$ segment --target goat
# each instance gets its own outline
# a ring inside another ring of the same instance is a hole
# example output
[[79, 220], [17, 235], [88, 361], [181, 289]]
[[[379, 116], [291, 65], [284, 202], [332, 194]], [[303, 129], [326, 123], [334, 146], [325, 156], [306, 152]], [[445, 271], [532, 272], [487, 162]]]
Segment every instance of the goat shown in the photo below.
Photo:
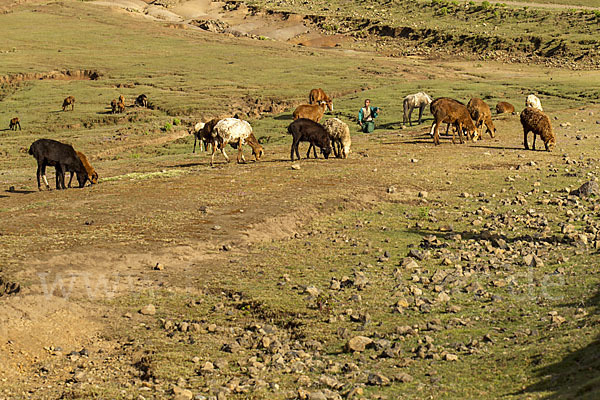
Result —
[[112, 99], [110, 104], [111, 108], [111, 112], [114, 114], [117, 113], [117, 101], [116, 99]]
[[532, 94], [531, 94], [527, 96], [525, 104], [525, 107], [531, 107], [543, 112], [543, 108], [542, 108], [540, 99], [536, 96]]
[[524, 133], [524, 146], [527, 151], [529, 148], [527, 137], [529, 132], [533, 132], [534, 137], [533, 139], [532, 150], [535, 150], [535, 146], [536, 136], [539, 135], [544, 142], [545, 147], [547, 151], [551, 151], [555, 147], [556, 141], [552, 126], [549, 117], [538, 109], [531, 107], [527, 107], [521, 112], [520, 119]]
[[[475, 141], [478, 136], [477, 130], [466, 107], [461, 103], [453, 99], [445, 98], [438, 98], [431, 103], [430, 110], [434, 117], [434, 121], [432, 125], [433, 136], [435, 145], [439, 145], [439, 127], [441, 123], [454, 124], [458, 131], [460, 142], [463, 143], [463, 129], [466, 129], [468, 138], [470, 139], [472, 134]], [[452, 143], [455, 144], [455, 134], [452, 135]]]
[[351, 141], [350, 130], [347, 124], [337, 118], [331, 118], [324, 122], [323, 126], [331, 138], [334, 155], [338, 158], [346, 158], [350, 152]]
[[118, 102], [119, 100], [119, 102], [124, 104], [125, 99], [123, 95], [119, 95]]
[[9, 129], [11, 130], [15, 130], [16, 132], [17, 125], [20, 131], [21, 129], [20, 119], [17, 117], [14, 118], [12, 118], [9, 123]]
[[[245, 162], [242, 146], [252, 133], [252, 126], [246, 121], [234, 118], [226, 118], [219, 121], [214, 127], [212, 131], [212, 136], [217, 140], [217, 146], [213, 146], [211, 157], [211, 166], [213, 165], [215, 153], [218, 147], [221, 152], [229, 163], [229, 158], [225, 152], [225, 146], [230, 143], [237, 143], [238, 148], [237, 163]], [[264, 153], [264, 151], [262, 147], [255, 138], [247, 142], [252, 148], [252, 152], [257, 162], [260, 159]]]
[[125, 111], [125, 107], [124, 103], [120, 100], [119, 101], [116, 105], [118, 114], [119, 113], [123, 113]]
[[472, 98], [467, 105], [467, 109], [469, 112], [477, 128], [481, 133], [481, 139], [483, 136], [483, 126], [485, 123], [486, 131], [490, 133], [491, 138], [494, 138], [496, 133], [496, 129], [492, 121], [491, 116], [491, 111], [489, 106], [482, 100], [478, 98]]
[[194, 134], [195, 138], [194, 143], [193, 154], [195, 151], [197, 141], [200, 141], [200, 146], [201, 150], [203, 145], [207, 151], [210, 143], [213, 147], [216, 146], [216, 137], [213, 137], [212, 132], [215, 125], [221, 120], [215, 118], [206, 123], [200, 122], [195, 124], [193, 128], [189, 130], [189, 133]]
[[511, 104], [507, 102], [499, 102], [496, 107], [496, 110], [497, 114], [506, 113], [513, 113], [515, 110], [514, 106]]
[[294, 161], [294, 151], [298, 159], [300, 159], [298, 146], [301, 141], [309, 142], [310, 144], [307, 154], [307, 158], [309, 158], [311, 146], [313, 150], [315, 158], [317, 158], [315, 146], [320, 147], [322, 154], [326, 160], [332, 152], [331, 141], [329, 134], [322, 125], [312, 120], [305, 118], [300, 118], [292, 122], [288, 127], [288, 133], [293, 136], [293, 140], [291, 148], [291, 161]]
[[403, 125], [408, 121], [410, 126], [412, 126], [412, 122], [411, 117], [413, 109], [419, 107], [419, 113], [418, 124], [421, 124], [423, 111], [427, 105], [431, 104], [432, 100], [425, 92], [418, 92], [418, 93], [406, 96], [403, 101]]
[[313, 105], [314, 104], [320, 104], [321, 102], [325, 102], [327, 106], [328, 109], [332, 112], [333, 112], [333, 108], [332, 99], [320, 88], [316, 89], [312, 89], [309, 94], [309, 104]]
[[293, 113], [293, 119], [296, 120], [300, 118], [304, 118], [309, 119], [317, 123], [321, 120], [323, 116], [327, 106], [325, 102], [321, 101], [320, 103], [316, 104], [306, 105], [306, 104], [298, 106]]
[[74, 96], [68, 96], [68, 97], [64, 99], [62, 107], [63, 111], [66, 111], [66, 109], [70, 104], [72, 112], [74, 110], [74, 106], [75, 100]]
[[51, 165], [55, 166], [56, 172], [56, 190], [65, 189], [65, 172], [69, 171], [76, 173], [80, 188], [84, 186], [88, 178], [88, 174], [82, 162], [71, 145], [66, 144], [50, 139], [39, 139], [32, 143], [29, 149], [28, 153], [36, 158], [38, 166], [37, 171], [37, 176], [38, 190], [41, 190], [41, 185], [40, 178], [42, 176], [48, 190], [49, 186], [45, 172], [46, 166]]

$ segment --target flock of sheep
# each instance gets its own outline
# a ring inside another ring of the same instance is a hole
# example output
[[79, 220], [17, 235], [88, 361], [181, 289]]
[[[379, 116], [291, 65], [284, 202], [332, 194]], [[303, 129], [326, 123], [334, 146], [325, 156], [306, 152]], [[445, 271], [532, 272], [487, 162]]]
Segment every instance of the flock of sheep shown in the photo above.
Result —
[[[293, 113], [293, 121], [286, 130], [293, 137], [290, 154], [290, 160], [300, 159], [299, 142], [309, 142], [309, 147], [305, 158], [310, 158], [311, 148], [316, 159], [318, 146], [326, 160], [332, 152], [339, 158], [347, 158], [350, 152], [351, 141], [350, 130], [346, 123], [337, 118], [332, 118], [320, 124], [326, 110], [333, 111], [333, 101], [321, 88], [310, 90], [309, 103], [298, 106]], [[472, 98], [466, 106], [460, 101], [445, 97], [432, 100], [424, 91], [405, 97], [403, 101], [403, 123], [412, 125], [412, 112], [415, 108], [419, 109], [418, 123], [421, 123], [423, 111], [429, 105], [433, 120], [430, 134], [435, 144], [439, 145], [439, 129], [441, 124], [447, 123], [446, 135], [453, 126], [452, 143], [458, 133], [460, 143], [464, 143], [463, 134], [469, 139], [475, 141], [482, 136], [484, 127], [491, 137], [495, 137], [496, 129], [492, 121], [490, 107], [480, 98]], [[66, 189], [64, 181], [66, 172], [71, 172], [69, 187], [75, 173], [81, 188], [89, 181], [93, 184], [98, 182], [98, 175], [88, 161], [84, 154], [74, 150], [72, 146], [49, 139], [41, 139], [34, 142], [28, 152], [35, 157], [38, 163], [37, 174], [38, 189], [41, 190], [41, 178], [49, 189], [45, 173], [46, 166], [54, 166], [56, 170], [56, 189]], [[195, 124], [190, 131], [195, 137], [193, 153], [195, 152], [197, 140], [207, 151], [212, 146], [211, 167], [214, 163], [214, 155], [218, 149], [229, 163], [229, 158], [225, 151], [227, 143], [238, 150], [237, 159], [238, 163], [245, 162], [242, 147], [248, 143], [257, 162], [264, 154], [264, 149], [254, 135], [250, 123], [236, 117], [232, 118], [216, 119]], [[539, 98], [532, 94], [526, 98], [526, 107], [520, 114], [520, 119], [524, 132], [524, 148], [529, 149], [527, 137], [529, 132], [533, 132], [533, 150], [538, 134], [543, 141], [547, 151], [551, 151], [555, 144], [555, 138], [549, 118], [543, 111]], [[123, 112], [125, 107], [123, 95], [111, 101], [112, 113]], [[515, 112], [515, 108], [510, 103], [499, 102], [496, 107], [497, 113]], [[148, 98], [143, 94], [135, 98], [135, 106], [148, 107]], [[63, 100], [62, 108], [65, 112], [69, 106], [74, 109], [75, 99], [72, 95]], [[10, 122], [9, 129], [21, 128], [19, 118], [13, 118]]]

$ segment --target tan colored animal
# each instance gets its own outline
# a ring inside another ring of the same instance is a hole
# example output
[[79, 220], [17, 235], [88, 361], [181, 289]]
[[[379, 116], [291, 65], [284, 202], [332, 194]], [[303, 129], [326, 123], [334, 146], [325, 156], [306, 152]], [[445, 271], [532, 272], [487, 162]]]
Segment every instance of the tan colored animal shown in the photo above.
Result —
[[118, 99], [118, 101], [124, 104], [125, 99], [123, 95], [120, 95]]
[[507, 102], [499, 102], [496, 107], [496, 110], [497, 114], [508, 113], [513, 113], [515, 110], [514, 106], [511, 104]]
[[123, 113], [125, 110], [125, 106], [123, 102], [119, 101], [117, 104], [117, 112], [119, 113]]
[[110, 104], [111, 105], [111, 109], [113, 114], [117, 113], [117, 100], [115, 99], [113, 99]]
[[20, 119], [17, 117], [14, 118], [12, 118], [9, 123], [9, 129], [11, 130], [15, 130], [15, 132], [18, 125], [19, 130], [21, 130]]
[[246, 141], [252, 133], [252, 127], [247, 121], [234, 118], [226, 118], [219, 121], [214, 127], [212, 131], [212, 136], [216, 139], [217, 143], [216, 147], [214, 145], [211, 157], [211, 167], [214, 163], [214, 157], [217, 146], [227, 161], [229, 163], [229, 158], [225, 152], [225, 145], [236, 142], [238, 151], [237, 160], [238, 163], [245, 162], [242, 146], [247, 142], [252, 148], [252, 152], [257, 162], [264, 153], [264, 151], [262, 147], [255, 138], [250, 141]]
[[552, 151], [556, 144], [556, 140], [550, 120], [548, 116], [538, 109], [531, 107], [527, 107], [521, 112], [520, 119], [524, 133], [524, 146], [527, 151], [529, 148], [527, 137], [529, 132], [533, 132], [534, 137], [532, 146], [532, 150], [535, 150], [535, 141], [538, 134], [544, 142], [545, 147], [547, 151]]
[[212, 135], [213, 130], [215, 126], [221, 119], [214, 118], [206, 123], [200, 122], [196, 124], [189, 131], [190, 134], [194, 134], [195, 138], [193, 152], [195, 154], [195, 150], [197, 141], [200, 141], [200, 148], [202, 151], [202, 146], [208, 152], [208, 145], [215, 147], [217, 143], [216, 137]]
[[318, 104], [306, 105], [308, 104], [301, 105], [296, 108], [293, 113], [293, 119], [296, 120], [300, 118], [306, 118], [318, 123], [323, 117], [327, 106], [325, 102], [323, 100]]
[[[98, 175], [94, 168], [92, 167], [87, 158], [84, 154], [78, 151], [76, 151], [77, 156], [78, 156], [82, 163], [87, 173], [87, 176], [91, 184], [97, 184], [98, 182]], [[75, 172], [71, 171], [68, 186], [70, 188], [74, 173]]]
[[[324, 122], [323, 126], [329, 135], [331, 140], [334, 155], [338, 158], [347, 158], [350, 152], [351, 140], [350, 131], [348, 125], [339, 119], [337, 118], [331, 118]], [[310, 146], [309, 151], [310, 153]]]
[[[439, 145], [439, 128], [441, 123], [446, 123], [455, 125], [459, 135], [460, 142], [463, 143], [463, 129], [467, 131], [467, 136], [469, 139], [473, 137], [475, 141], [479, 135], [467, 108], [462, 104], [454, 99], [446, 98], [438, 98], [431, 103], [430, 108], [431, 113], [434, 117], [434, 121], [432, 125], [433, 136], [435, 145]], [[453, 133], [452, 139], [452, 143], [455, 144], [455, 133]]]
[[543, 107], [542, 109], [541, 101], [538, 97], [533, 94], [531, 94], [527, 96], [525, 104], [526, 107], [531, 107], [543, 112]]
[[74, 106], [75, 100], [74, 96], [68, 96], [68, 97], [64, 99], [62, 107], [64, 112], [70, 104], [72, 112], [74, 110]]
[[320, 88], [316, 89], [312, 89], [310, 92], [309, 97], [309, 104], [318, 104], [323, 101], [324, 101], [331, 112], [333, 112], [333, 108], [332, 99]]
[[489, 106], [482, 100], [478, 98], [472, 98], [467, 105], [467, 108], [479, 132], [481, 132], [481, 139], [483, 136], [483, 125], [485, 124], [487, 132], [489, 132], [490, 136], [494, 139], [496, 133], [496, 129], [492, 121], [491, 116], [491, 111]]

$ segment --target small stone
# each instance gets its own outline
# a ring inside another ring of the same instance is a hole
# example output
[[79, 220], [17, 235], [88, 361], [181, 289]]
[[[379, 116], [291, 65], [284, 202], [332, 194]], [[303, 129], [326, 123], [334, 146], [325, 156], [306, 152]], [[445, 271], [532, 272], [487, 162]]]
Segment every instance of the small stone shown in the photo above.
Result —
[[376, 386], [383, 386], [390, 385], [390, 379], [380, 373], [370, 373], [368, 377], [367, 382], [369, 385]]
[[406, 373], [402, 372], [400, 372], [393, 376], [394, 381], [405, 383], [409, 383], [413, 381], [414, 379], [412, 376]]
[[373, 340], [367, 337], [363, 336], [356, 336], [352, 338], [346, 343], [345, 348], [347, 352], [361, 352], [365, 351], [366, 347], [371, 344]]
[[456, 361], [458, 360], [458, 356], [453, 354], [449, 354], [449, 353], [445, 355], [444, 359], [447, 361]]
[[217, 231], [222, 229], [220, 225], [215, 225], [212, 227], [212, 231], [213, 230]]
[[395, 186], [389, 186], [387, 189], [387, 193], [388, 193], [392, 194], [396, 192], [396, 190], [397, 190]]
[[193, 398], [193, 394], [190, 390], [182, 388], [178, 386], [173, 386], [172, 390], [174, 395], [174, 400], [192, 400]]
[[155, 315], [156, 313], [156, 307], [152, 304], [150, 304], [143, 307], [143, 308], [139, 310], [140, 313], [144, 315]]
[[305, 293], [309, 294], [309, 295], [314, 297], [318, 297], [320, 293], [320, 290], [314, 286], [309, 286], [305, 288]]
[[299, 164], [295, 163], [296, 164], [292, 164], [291, 167], [292, 170], [300, 170], [301, 168], [301, 166]]
[[418, 193], [418, 197], [421, 198], [427, 198], [428, 196], [428, 192], [426, 191], [421, 191]]
[[156, 270], [160, 271], [164, 270], [164, 265], [160, 263], [156, 263], [156, 264], [153, 269]]

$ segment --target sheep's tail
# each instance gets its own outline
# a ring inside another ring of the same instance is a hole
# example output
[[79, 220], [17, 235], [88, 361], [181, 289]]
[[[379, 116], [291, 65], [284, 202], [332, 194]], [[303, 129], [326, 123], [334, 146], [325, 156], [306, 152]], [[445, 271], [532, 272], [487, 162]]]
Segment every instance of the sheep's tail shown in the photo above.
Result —
[[34, 154], [33, 151], [33, 144], [32, 144], [29, 149], [28, 152], [28, 154], [32, 155]]

